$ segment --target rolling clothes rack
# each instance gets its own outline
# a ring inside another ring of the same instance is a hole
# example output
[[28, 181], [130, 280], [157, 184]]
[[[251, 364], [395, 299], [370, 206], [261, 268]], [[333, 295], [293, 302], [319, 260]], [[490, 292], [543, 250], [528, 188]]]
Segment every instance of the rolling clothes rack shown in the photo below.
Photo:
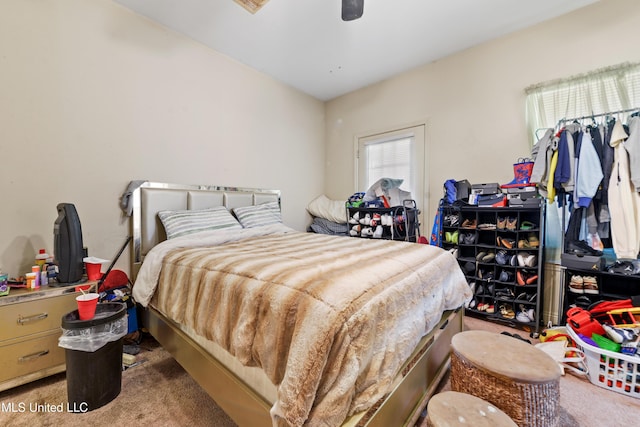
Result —
[[[640, 112], [640, 107], [631, 108], [618, 110], [595, 114], [571, 118], [563, 118], [559, 120], [555, 130], [560, 130], [565, 123], [579, 122], [579, 121], [587, 119], [594, 119], [597, 117], [602, 117], [618, 115], [620, 114], [634, 112]], [[561, 227], [562, 233], [560, 241], [562, 253], [565, 251], [565, 239], [566, 217], [566, 209], [563, 207], [561, 218]], [[561, 286], [560, 299], [558, 319], [563, 319], [564, 295], [564, 274]], [[566, 193], [563, 191], [556, 195], [563, 198], [563, 206], [567, 202], [565, 198]]]

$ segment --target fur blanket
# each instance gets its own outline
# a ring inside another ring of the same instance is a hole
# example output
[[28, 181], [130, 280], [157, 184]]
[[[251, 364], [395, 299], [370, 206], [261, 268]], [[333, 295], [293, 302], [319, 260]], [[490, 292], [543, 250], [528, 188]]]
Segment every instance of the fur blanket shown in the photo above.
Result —
[[213, 247], [185, 247], [166, 250], [153, 303], [163, 313], [176, 322], [190, 326], [203, 336], [216, 342], [246, 365], [261, 367], [278, 389], [278, 398], [271, 410], [274, 426], [293, 426], [310, 425], [339, 426], [347, 416], [367, 409], [388, 392], [398, 372], [421, 338], [437, 324], [444, 310], [457, 308], [472, 296], [457, 262], [450, 253], [435, 247], [410, 243], [340, 237], [290, 231], [263, 234]]

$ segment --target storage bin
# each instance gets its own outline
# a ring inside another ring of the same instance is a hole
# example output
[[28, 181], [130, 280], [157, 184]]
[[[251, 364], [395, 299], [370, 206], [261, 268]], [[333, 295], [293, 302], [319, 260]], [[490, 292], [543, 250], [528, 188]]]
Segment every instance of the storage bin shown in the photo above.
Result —
[[573, 340], [578, 348], [584, 352], [588, 369], [588, 375], [591, 383], [600, 387], [622, 394], [637, 398], [640, 398], [640, 357], [634, 355], [630, 355], [608, 351], [585, 343], [571, 327], [567, 324], [567, 330], [569, 335]]

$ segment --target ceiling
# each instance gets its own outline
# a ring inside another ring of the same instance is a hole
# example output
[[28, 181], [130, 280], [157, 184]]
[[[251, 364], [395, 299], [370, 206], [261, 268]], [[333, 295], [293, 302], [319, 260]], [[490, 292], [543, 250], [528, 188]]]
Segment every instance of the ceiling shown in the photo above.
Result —
[[114, 0], [133, 11], [202, 43], [213, 49], [321, 100], [328, 100], [388, 78], [396, 74], [439, 59], [490, 40], [558, 16], [598, 1], [591, 0], [364, 0], [363, 18], [349, 22], [341, 21], [341, 0], [269, 0], [253, 15], [234, 0]]

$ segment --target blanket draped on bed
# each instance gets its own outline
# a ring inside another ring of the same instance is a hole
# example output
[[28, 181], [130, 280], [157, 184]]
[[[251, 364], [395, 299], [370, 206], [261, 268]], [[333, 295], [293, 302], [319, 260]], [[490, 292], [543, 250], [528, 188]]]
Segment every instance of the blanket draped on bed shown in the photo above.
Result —
[[[212, 241], [225, 241], [223, 245], [212, 247], [189, 247], [191, 243], [171, 244], [163, 252], [162, 270], [152, 269], [159, 276], [153, 306], [176, 322], [190, 326], [199, 334], [216, 342], [246, 365], [261, 367], [272, 382], [278, 386], [278, 398], [271, 410], [274, 425], [293, 426], [310, 425], [339, 426], [348, 415], [367, 409], [388, 392], [398, 372], [421, 338], [437, 324], [444, 310], [457, 308], [472, 296], [454, 256], [442, 249], [413, 243], [358, 239], [288, 231], [263, 234], [252, 232], [252, 238], [233, 241], [216, 237]], [[153, 292], [145, 288], [156, 284], [141, 283], [139, 292], [141, 299]]]

